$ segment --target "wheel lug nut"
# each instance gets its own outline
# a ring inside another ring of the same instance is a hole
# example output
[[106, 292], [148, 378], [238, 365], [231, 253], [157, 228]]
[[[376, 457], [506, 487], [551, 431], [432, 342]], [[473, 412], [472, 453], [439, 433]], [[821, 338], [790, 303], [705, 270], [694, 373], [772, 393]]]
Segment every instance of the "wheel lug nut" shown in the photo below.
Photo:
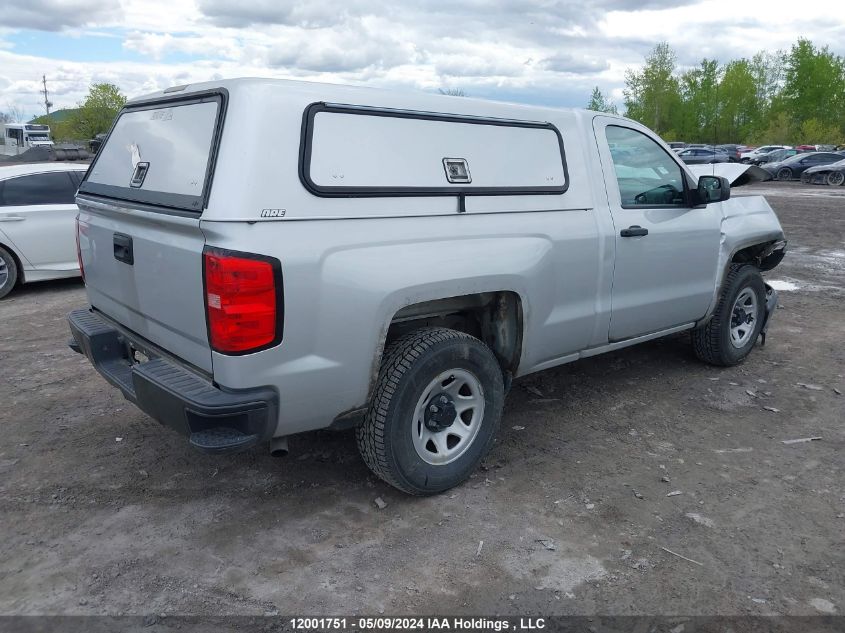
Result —
[[430, 411], [435, 413], [439, 410], [437, 406], [432, 404], [430, 407]]

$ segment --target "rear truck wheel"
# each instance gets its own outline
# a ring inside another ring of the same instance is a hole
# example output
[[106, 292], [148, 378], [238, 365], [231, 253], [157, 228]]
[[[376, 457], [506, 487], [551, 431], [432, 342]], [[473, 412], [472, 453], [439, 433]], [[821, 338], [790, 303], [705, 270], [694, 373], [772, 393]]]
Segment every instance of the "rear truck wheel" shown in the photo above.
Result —
[[8, 295], [15, 286], [18, 278], [18, 268], [14, 257], [4, 248], [0, 246], [0, 299]]
[[792, 169], [784, 167], [778, 170], [777, 175], [777, 180], [788, 181], [792, 180], [793, 176]]
[[692, 331], [692, 342], [695, 353], [699, 359], [710, 364], [720, 366], [733, 366], [743, 361], [751, 351], [765, 323], [767, 298], [765, 285], [757, 267], [745, 264], [733, 264], [723, 284], [716, 310], [708, 323]]
[[833, 186], [841, 186], [845, 181], [845, 172], [832, 171], [828, 174], [826, 180], [828, 185]]
[[364, 421], [356, 430], [358, 448], [368, 467], [379, 477], [396, 488], [413, 495], [431, 495], [450, 489], [468, 478], [491, 448], [499, 426], [504, 399], [503, 373], [492, 351], [478, 339], [456, 330], [430, 327], [411, 332], [392, 343], [384, 354], [372, 402]]

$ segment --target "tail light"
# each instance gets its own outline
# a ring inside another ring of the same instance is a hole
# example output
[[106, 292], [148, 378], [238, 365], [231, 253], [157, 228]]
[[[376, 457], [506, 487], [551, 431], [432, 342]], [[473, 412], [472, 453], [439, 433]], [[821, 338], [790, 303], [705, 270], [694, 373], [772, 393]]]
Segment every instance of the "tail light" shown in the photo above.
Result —
[[258, 255], [210, 248], [204, 249], [204, 287], [209, 338], [212, 349], [220, 353], [236, 355], [255, 352], [277, 345], [282, 340], [283, 309], [281, 266], [277, 259]]
[[76, 231], [75, 235], [76, 241], [76, 251], [80, 272], [83, 282], [85, 281], [85, 275], [81, 252], [80, 243], [80, 233], [84, 230], [80, 222], [77, 214], [76, 221]]

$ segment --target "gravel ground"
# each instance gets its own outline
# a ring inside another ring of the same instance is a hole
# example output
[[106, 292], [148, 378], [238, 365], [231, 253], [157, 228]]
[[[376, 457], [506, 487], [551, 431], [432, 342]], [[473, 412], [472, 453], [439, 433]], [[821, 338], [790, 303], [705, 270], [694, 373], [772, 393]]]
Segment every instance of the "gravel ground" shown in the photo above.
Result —
[[[320, 432], [293, 437], [288, 458], [273, 459], [264, 448], [232, 457], [203, 456], [121, 398], [82, 358], [67, 349], [66, 312], [85, 303], [83, 287], [76, 281], [32, 285], [0, 303], [0, 591], [0, 614], [27, 614], [504, 613], [515, 614], [841, 614], [845, 612], [845, 415], [845, 189], [772, 182], [734, 193], [764, 193], [781, 218], [791, 244], [787, 259], [767, 276], [783, 289], [768, 341], [738, 368], [718, 369], [702, 365], [692, 357], [687, 336], [677, 336], [554, 369], [517, 381], [507, 400], [501, 435], [487, 461], [468, 483], [437, 498], [408, 498], [376, 480], [359, 460], [351, 433]], [[786, 445], [782, 441], [813, 436], [821, 440]]]

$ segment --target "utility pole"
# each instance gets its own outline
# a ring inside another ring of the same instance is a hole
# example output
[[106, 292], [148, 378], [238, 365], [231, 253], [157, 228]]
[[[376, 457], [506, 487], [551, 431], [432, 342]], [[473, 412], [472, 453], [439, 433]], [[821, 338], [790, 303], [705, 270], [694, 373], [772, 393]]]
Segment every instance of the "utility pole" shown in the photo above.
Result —
[[42, 75], [44, 102], [46, 110], [47, 117], [49, 118], [50, 114], [50, 109], [53, 104], [49, 101], [47, 88], [46, 81], [46, 75]]

